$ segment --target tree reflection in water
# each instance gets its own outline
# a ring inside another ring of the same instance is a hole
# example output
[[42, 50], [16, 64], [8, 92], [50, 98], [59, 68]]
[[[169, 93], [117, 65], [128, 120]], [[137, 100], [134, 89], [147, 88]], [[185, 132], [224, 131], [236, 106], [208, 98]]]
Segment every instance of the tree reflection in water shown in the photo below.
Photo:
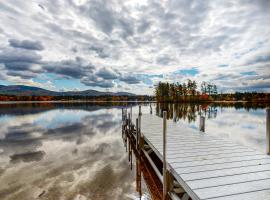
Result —
[[167, 110], [167, 119], [171, 119], [175, 122], [179, 121], [180, 120], [188, 121], [188, 123], [192, 123], [196, 121], [198, 116], [203, 116], [207, 118], [208, 119], [216, 118], [218, 113], [218, 108], [222, 111], [223, 108], [235, 108], [236, 110], [240, 109], [244, 109], [247, 111], [266, 108], [266, 107], [270, 105], [266, 104], [262, 103], [263, 104], [256, 103], [250, 104], [252, 103], [207, 103], [201, 104], [189, 103], [191, 104], [185, 103], [179, 103], [175, 104], [171, 103], [157, 103], [156, 106], [156, 115], [160, 117], [163, 117], [163, 111]]

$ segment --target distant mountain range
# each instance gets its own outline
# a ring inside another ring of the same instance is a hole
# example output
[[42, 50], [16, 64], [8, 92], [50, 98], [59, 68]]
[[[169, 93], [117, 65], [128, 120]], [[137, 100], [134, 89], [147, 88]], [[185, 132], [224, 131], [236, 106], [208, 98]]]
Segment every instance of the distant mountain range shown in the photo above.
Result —
[[36, 87], [21, 85], [12, 85], [8, 86], [0, 85], [0, 95], [7, 95], [26, 96], [90, 96], [94, 97], [101, 96], [136, 96], [136, 95], [131, 93], [125, 92], [115, 92], [117, 93], [111, 92], [103, 92], [94, 90], [74, 91], [59, 92], [53, 91], [48, 90]]

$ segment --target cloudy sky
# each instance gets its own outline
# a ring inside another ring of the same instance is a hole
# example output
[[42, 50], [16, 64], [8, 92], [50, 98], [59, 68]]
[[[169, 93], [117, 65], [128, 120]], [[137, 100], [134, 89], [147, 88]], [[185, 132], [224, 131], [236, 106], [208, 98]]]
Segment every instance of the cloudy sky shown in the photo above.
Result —
[[125, 91], [140, 94], [153, 94], [153, 87], [158, 81], [181, 82], [189, 78], [199, 82], [206, 81], [217, 84], [219, 91], [270, 91], [270, 0], [264, 0], [177, 0], [34, 0], [9, 0], [0, 2], [0, 84], [6, 85], [15, 84], [21, 84], [37, 86], [57, 91], [93, 89], [104, 91]]

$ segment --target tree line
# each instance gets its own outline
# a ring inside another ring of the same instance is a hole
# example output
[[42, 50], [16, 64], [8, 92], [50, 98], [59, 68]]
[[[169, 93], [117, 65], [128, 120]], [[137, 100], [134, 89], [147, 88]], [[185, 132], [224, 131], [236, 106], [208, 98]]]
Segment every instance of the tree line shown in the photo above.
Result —
[[155, 92], [156, 100], [159, 102], [168, 102], [189, 101], [203, 101], [212, 100], [212, 97], [217, 94], [217, 86], [213, 84], [205, 82], [202, 83], [200, 89], [201, 87], [201, 93], [198, 89], [198, 85], [196, 81], [188, 79], [186, 82], [180, 83], [179, 82], [175, 83], [161, 82], [158, 83], [155, 88]]
[[254, 101], [269, 102], [270, 100], [270, 93], [256, 92], [244, 92], [226, 93], [224, 94], [218, 93], [218, 89], [216, 85], [211, 83], [206, 82], [202, 82], [199, 88], [197, 81], [192, 80], [189, 79], [185, 82], [181, 83], [177, 82], [178, 83], [159, 82], [155, 87], [155, 93], [156, 101], [161, 102], [189, 102], [212, 101], [250, 101], [250, 102]]
[[109, 95], [101, 96], [27, 96], [7, 95], [1, 95], [0, 93], [0, 101], [153, 101], [155, 97], [146, 95], [128, 96], [107, 96]]

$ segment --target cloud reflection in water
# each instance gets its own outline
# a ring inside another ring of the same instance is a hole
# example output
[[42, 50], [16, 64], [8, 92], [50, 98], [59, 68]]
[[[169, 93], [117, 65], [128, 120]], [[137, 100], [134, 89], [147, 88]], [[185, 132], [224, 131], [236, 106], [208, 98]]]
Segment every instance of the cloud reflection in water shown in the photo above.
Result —
[[109, 109], [101, 109], [93, 111], [64, 109], [58, 109], [35, 113], [19, 115], [0, 116], [0, 199], [101, 199], [136, 199], [135, 186], [135, 180], [132, 173], [129, 169], [127, 155], [124, 150], [121, 138], [121, 110], [116, 108]]

